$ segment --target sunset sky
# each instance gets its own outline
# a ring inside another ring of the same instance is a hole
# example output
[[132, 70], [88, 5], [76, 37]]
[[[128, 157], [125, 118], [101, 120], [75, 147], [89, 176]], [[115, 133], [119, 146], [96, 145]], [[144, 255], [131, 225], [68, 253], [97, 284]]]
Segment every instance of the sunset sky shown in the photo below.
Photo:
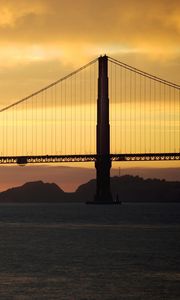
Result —
[[[180, 68], [180, 0], [146, 0], [142, 1], [128, 0], [124, 1], [118, 0], [105, 1], [99, 0], [79, 0], [73, 1], [65, 0], [0, 0], [0, 10], [1, 14], [0, 25], [0, 107], [10, 104], [47, 85], [100, 55], [105, 53], [124, 62], [173, 82], [180, 84], [179, 72]], [[18, 167], [13, 167], [16, 172], [16, 177], [11, 167], [4, 173], [4, 167], [0, 167], [0, 178], [5, 175], [2, 183], [0, 179], [0, 190], [10, 186], [22, 183], [29, 179]], [[75, 184], [70, 171], [67, 179], [66, 189], [70, 191]], [[31, 167], [30, 171], [32, 180], [38, 176], [36, 168]], [[95, 173], [87, 170], [87, 179], [94, 177]], [[81, 171], [77, 171], [80, 179], [75, 181], [78, 185], [82, 180]], [[178, 162], [165, 165], [172, 167], [180, 167]], [[46, 179], [50, 181], [55, 181], [51, 173]], [[59, 185], [61, 180], [56, 180]], [[39, 167], [42, 171], [45, 167]]]

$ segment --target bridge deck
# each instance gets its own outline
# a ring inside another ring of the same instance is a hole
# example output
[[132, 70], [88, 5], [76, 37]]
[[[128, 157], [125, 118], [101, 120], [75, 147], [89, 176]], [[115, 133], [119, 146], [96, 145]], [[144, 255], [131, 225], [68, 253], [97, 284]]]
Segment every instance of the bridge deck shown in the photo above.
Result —
[[[92, 154], [90, 155], [57, 155], [35, 156], [5, 156], [7, 157], [1, 156], [0, 159], [0, 164], [16, 164], [20, 165], [33, 164], [56, 163], [77, 162], [93, 162], [97, 159], [97, 155], [96, 154]], [[110, 154], [110, 157], [111, 161], [161, 161], [165, 161], [180, 160], [180, 153], [132, 153], [128, 154]]]

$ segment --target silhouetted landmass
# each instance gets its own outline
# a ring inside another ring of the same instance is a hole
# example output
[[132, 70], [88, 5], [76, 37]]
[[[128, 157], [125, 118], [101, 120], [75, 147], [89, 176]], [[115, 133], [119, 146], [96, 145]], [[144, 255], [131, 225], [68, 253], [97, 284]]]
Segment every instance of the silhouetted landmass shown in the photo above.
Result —
[[42, 181], [38, 181], [36, 182], [29, 182], [19, 187], [12, 188], [0, 193], [0, 202], [30, 202], [55, 202], [66, 201], [66, 200], [68, 193], [66, 193], [54, 183], [43, 183]]
[[[180, 202], [180, 182], [168, 182], [164, 180], [154, 179], [144, 179], [138, 176], [132, 176], [126, 175], [124, 176], [111, 178], [111, 185], [113, 193], [114, 199], [118, 193], [119, 199], [123, 202]], [[95, 192], [95, 187], [96, 183], [94, 179], [78, 187], [75, 193], [66, 193], [54, 183], [43, 183], [42, 181], [32, 182], [27, 183], [19, 187], [9, 189], [6, 191], [0, 193], [0, 202], [4, 202], [8, 203], [12, 202], [18, 202], [22, 203], [35, 202], [37, 203], [42, 202], [56, 203], [61, 202], [82, 202], [93, 201]]]
[[[169, 182], [164, 180], [154, 179], [144, 179], [138, 176], [125, 175], [125, 176], [111, 178], [111, 186], [114, 199], [118, 193], [119, 199], [123, 202], [180, 202], [180, 182]], [[93, 197], [95, 189], [95, 180], [92, 180], [87, 183], [80, 186], [76, 191], [76, 195], [77, 199], [82, 199], [86, 197], [87, 201], [90, 201]]]

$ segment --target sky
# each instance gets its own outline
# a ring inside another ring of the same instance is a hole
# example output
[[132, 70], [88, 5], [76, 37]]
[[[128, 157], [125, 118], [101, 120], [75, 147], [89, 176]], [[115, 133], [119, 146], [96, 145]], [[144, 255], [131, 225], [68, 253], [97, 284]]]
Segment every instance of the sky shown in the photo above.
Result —
[[[65, 75], [100, 55], [105, 53], [124, 62], [173, 82], [180, 84], [179, 76], [180, 60], [180, 0], [150, 0], [139, 1], [131, 0], [122, 1], [118, 0], [90, 0], [78, 0], [74, 1], [66, 0], [0, 0], [0, 10], [1, 14], [0, 25], [0, 107], [6, 106]], [[17, 183], [15, 177], [19, 176], [18, 183], [26, 181], [26, 176], [16, 168], [16, 175], [13, 180], [8, 179], [12, 171], [6, 172], [6, 184], [2, 183], [4, 188]], [[69, 175], [67, 190], [74, 189], [74, 178]], [[95, 175], [87, 167], [87, 179]], [[32, 167], [31, 174], [35, 176], [37, 169]], [[170, 167], [179, 167], [179, 163], [171, 163]], [[4, 167], [0, 171], [0, 179], [4, 176]], [[46, 179], [50, 181], [54, 178], [51, 173]], [[81, 182], [81, 174], [77, 182]]]

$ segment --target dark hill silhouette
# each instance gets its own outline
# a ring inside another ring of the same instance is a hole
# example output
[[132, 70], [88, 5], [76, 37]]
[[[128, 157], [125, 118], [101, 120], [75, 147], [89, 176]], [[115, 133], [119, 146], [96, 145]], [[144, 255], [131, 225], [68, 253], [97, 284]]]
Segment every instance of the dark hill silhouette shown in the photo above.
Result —
[[[111, 178], [111, 184], [114, 200], [117, 194], [119, 195], [119, 199], [123, 202], [180, 202], [180, 182], [168, 182], [164, 180], [154, 179], [144, 179], [138, 176], [125, 175], [125, 176]], [[95, 193], [95, 180], [92, 180], [87, 183], [80, 186], [76, 191], [76, 199], [87, 199], [87, 201], [91, 201]]]
[[[124, 176], [111, 178], [111, 183], [113, 194], [114, 200], [117, 194], [119, 195], [119, 199], [123, 202], [180, 202], [180, 182], [168, 182], [164, 180], [154, 179], [144, 179], [138, 176], [132, 176], [126, 175]], [[48, 202], [52, 203], [57, 202], [85, 202], [94, 200], [95, 188], [96, 183], [94, 179], [78, 187], [75, 193], [66, 193], [54, 183], [43, 183], [42, 181], [32, 182], [27, 183], [19, 187], [9, 189], [6, 191], [0, 193], [0, 202], [37, 202]]]
[[54, 183], [43, 183], [42, 181], [39, 181], [35, 182], [29, 182], [19, 187], [9, 189], [6, 191], [0, 193], [0, 201], [3, 202], [54, 202], [59, 202], [61, 199], [65, 201], [66, 199], [66, 193], [61, 189]]

